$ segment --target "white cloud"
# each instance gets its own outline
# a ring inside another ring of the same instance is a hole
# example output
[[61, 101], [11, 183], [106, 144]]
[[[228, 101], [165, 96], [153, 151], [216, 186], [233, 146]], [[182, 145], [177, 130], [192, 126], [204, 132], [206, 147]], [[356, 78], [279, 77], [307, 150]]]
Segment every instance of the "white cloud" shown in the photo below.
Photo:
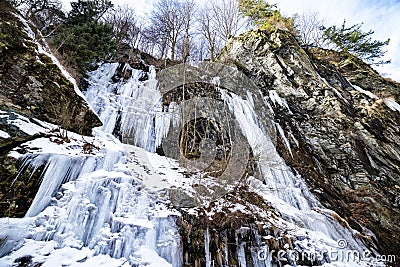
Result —
[[[317, 11], [320, 15], [329, 25], [334, 24], [340, 25], [345, 18], [349, 26], [364, 21], [363, 30], [367, 31], [371, 29], [375, 31], [373, 38], [379, 40], [391, 39], [385, 59], [391, 59], [392, 63], [376, 68], [381, 73], [395, 80], [400, 81], [400, 0], [329, 0], [271, 0], [270, 3], [277, 3], [278, 8], [286, 15], [291, 15], [311, 11]], [[156, 0], [112, 0], [115, 5], [127, 4], [135, 8], [139, 14], [145, 15], [150, 13], [152, 5]], [[69, 8], [69, 4], [70, 0], [62, 0]]]

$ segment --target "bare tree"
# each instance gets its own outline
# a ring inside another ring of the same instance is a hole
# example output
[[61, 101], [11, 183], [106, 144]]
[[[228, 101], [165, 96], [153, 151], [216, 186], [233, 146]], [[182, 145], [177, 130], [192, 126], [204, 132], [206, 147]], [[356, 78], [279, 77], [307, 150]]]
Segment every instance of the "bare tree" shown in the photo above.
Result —
[[181, 16], [182, 21], [183, 19], [183, 33], [182, 42], [181, 57], [183, 62], [186, 62], [189, 56], [193, 46], [192, 39], [192, 31], [191, 31], [196, 9], [196, 6], [194, 0], [184, 0], [182, 3]]
[[60, 0], [21, 0], [12, 2], [19, 8], [19, 10], [23, 13], [25, 17], [35, 24], [38, 29], [44, 33], [48, 33], [52, 30], [63, 21], [66, 17], [62, 9], [62, 5]]
[[310, 12], [308, 13], [304, 13], [300, 15], [296, 14], [294, 15], [295, 25], [295, 29], [299, 40], [306, 48], [317, 46], [323, 46], [323, 32], [322, 28], [325, 22], [319, 18], [318, 12]]
[[200, 35], [196, 35], [196, 42], [193, 42], [192, 44], [191, 55], [191, 59], [196, 62], [202, 61], [206, 59], [210, 59], [210, 53], [207, 40], [202, 36]]
[[[199, 31], [203, 38], [202, 39], [207, 42], [208, 46], [208, 50], [211, 61], [214, 61], [218, 48], [217, 40], [217, 25], [215, 20], [211, 13], [210, 9], [204, 8], [199, 12], [198, 17]], [[202, 50], [199, 51], [203, 52]]]
[[[176, 47], [179, 39], [184, 29], [184, 25], [185, 21], [182, 16], [182, 10], [183, 6], [180, 0], [159, 0], [155, 5], [154, 9], [150, 16], [151, 24], [149, 32], [148, 30], [147, 38], [156, 41], [160, 36], [162, 44], [160, 45], [162, 49], [161, 55], [164, 56], [166, 53], [166, 49], [168, 48], [171, 56], [171, 60], [175, 60]], [[166, 45], [168, 47], [162, 47]]]
[[229, 38], [231, 36], [237, 35], [245, 26], [245, 19], [240, 15], [237, 0], [227, 0], [215, 1], [209, 0], [202, 8], [197, 17], [199, 31], [200, 33], [206, 41], [208, 45], [210, 59], [213, 61], [216, 55], [224, 44]]
[[143, 29], [142, 33], [143, 37], [143, 39], [140, 43], [140, 47], [139, 47], [142, 51], [157, 57], [160, 58], [164, 58], [164, 57], [167, 52], [167, 48], [168, 38], [166, 33], [161, 29], [160, 30], [158, 25], [151, 24]]
[[214, 20], [215, 19], [219, 37], [225, 42], [229, 39], [230, 36], [234, 36], [239, 33], [240, 30], [244, 28], [245, 22], [241, 15], [240, 16], [239, 8], [238, 4], [236, 0], [226, 0], [214, 1], [210, 0], [209, 5], [211, 10], [211, 14]]
[[115, 39], [117, 44], [127, 44], [135, 48], [137, 47], [141, 37], [141, 25], [136, 14], [134, 9], [130, 7], [125, 5], [126, 6], [118, 6], [111, 9], [104, 15], [104, 21], [108, 24], [112, 26], [114, 34]]

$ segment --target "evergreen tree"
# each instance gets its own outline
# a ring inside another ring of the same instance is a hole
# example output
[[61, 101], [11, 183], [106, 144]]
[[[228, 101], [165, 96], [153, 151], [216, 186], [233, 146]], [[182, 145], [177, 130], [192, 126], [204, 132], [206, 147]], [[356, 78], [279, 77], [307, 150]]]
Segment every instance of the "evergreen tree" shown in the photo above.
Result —
[[79, 0], [71, 3], [72, 9], [69, 13], [67, 21], [59, 28], [53, 39], [58, 51], [66, 57], [69, 62], [76, 65], [81, 73], [85, 72], [90, 64], [96, 61], [107, 59], [116, 49], [116, 44], [113, 36], [113, 30], [111, 26], [99, 21], [100, 17], [112, 6], [110, 1], [104, 0]]
[[294, 33], [294, 19], [290, 18], [283, 17], [280, 12], [277, 8], [275, 4], [270, 4], [263, 0], [238, 0], [239, 4], [239, 9], [242, 15], [249, 17], [252, 23], [253, 24], [263, 30], [268, 29], [270, 30], [281, 29], [287, 30]]
[[390, 38], [385, 41], [372, 40], [371, 35], [375, 32], [371, 30], [367, 32], [363, 32], [361, 29], [362, 23], [353, 25], [347, 28], [345, 24], [346, 22], [345, 19], [341, 27], [331, 26], [328, 28], [324, 29], [324, 39], [328, 42], [334, 45], [334, 47], [336, 50], [348, 52], [362, 59], [371, 64], [381, 64], [390, 63], [390, 61], [375, 61], [385, 55], [386, 51], [383, 51], [383, 47], [389, 44]]
[[72, 8], [68, 15], [68, 22], [71, 24], [83, 23], [88, 22], [98, 21], [107, 11], [109, 9], [113, 7], [113, 4], [108, 0], [79, 0], [76, 2], [71, 2], [71, 6]]
[[80, 71], [82, 72], [86, 71], [88, 66], [94, 61], [104, 60], [115, 50], [116, 46], [114, 41], [112, 28], [108, 25], [103, 23], [89, 22], [68, 26], [62, 27], [54, 37], [53, 41], [58, 47], [58, 51], [67, 57], [72, 63], [76, 64]]
[[239, 9], [242, 14], [243, 15], [249, 17], [254, 24], [259, 27], [265, 24], [266, 20], [274, 15], [274, 12], [276, 12], [276, 4], [272, 5], [268, 3], [263, 0], [238, 0], [239, 4]]

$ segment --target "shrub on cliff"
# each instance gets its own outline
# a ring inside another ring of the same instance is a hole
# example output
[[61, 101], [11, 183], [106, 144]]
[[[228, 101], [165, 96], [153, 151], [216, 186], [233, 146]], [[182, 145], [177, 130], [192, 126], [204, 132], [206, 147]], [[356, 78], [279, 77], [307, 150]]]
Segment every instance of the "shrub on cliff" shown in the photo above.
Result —
[[248, 17], [251, 23], [257, 27], [263, 30], [284, 29], [294, 33], [294, 20], [291, 18], [287, 18], [282, 16], [279, 10], [278, 11], [275, 4], [270, 4], [263, 0], [238, 0], [239, 5], [239, 9], [242, 15]]
[[76, 64], [80, 71], [85, 71], [91, 62], [98, 60], [104, 60], [112, 54], [116, 47], [116, 45], [113, 39], [113, 32], [111, 27], [107, 24], [95, 22], [87, 22], [69, 26], [69, 25], [62, 26], [54, 37], [53, 41], [59, 52], [71, 61]]
[[334, 46], [335, 50], [348, 52], [364, 60], [370, 64], [381, 64], [390, 63], [390, 61], [376, 61], [383, 56], [387, 52], [382, 49], [390, 43], [390, 38], [385, 41], [372, 40], [371, 35], [375, 32], [371, 30], [367, 32], [363, 32], [361, 29], [362, 23], [353, 25], [349, 27], [345, 26], [346, 21], [344, 21], [341, 27], [331, 26], [324, 29], [324, 39]]
[[111, 26], [99, 21], [100, 17], [112, 6], [111, 2], [106, 0], [79, 0], [76, 2], [71, 2], [72, 9], [69, 13], [66, 22], [59, 27], [52, 40], [57, 50], [71, 62], [69, 63], [75, 63], [81, 73], [85, 72], [90, 64], [94, 61], [104, 60], [111, 56], [116, 51], [116, 45], [113, 30]]

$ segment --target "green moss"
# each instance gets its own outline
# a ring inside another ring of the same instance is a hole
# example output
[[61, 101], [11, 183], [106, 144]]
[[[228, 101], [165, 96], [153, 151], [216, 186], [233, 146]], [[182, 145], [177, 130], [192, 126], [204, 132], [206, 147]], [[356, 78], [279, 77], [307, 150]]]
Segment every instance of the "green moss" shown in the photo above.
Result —
[[46, 55], [42, 54], [39, 54], [39, 58], [41, 62], [48, 64], [53, 64], [52, 60], [51, 59], [51, 58]]
[[25, 53], [24, 53], [22, 57], [25, 61], [29, 61], [32, 60], [32, 54], [29, 52]]
[[232, 63], [236, 66], [238, 70], [244, 72], [242, 73], [247, 73], [248, 71], [245, 65], [243, 64], [238, 60], [232, 60]]

